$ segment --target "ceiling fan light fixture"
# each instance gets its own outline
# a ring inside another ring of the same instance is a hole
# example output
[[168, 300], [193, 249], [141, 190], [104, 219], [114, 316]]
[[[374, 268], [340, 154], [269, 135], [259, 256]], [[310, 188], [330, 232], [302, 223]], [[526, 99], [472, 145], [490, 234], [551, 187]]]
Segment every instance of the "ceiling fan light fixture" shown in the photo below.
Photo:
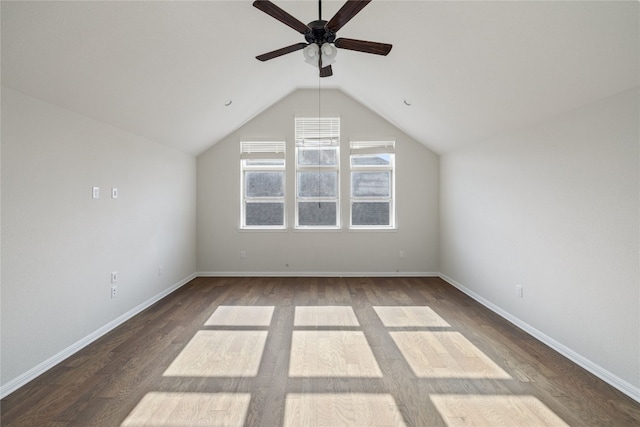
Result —
[[322, 65], [327, 66], [335, 63], [335, 59], [337, 55], [337, 48], [329, 43], [325, 43], [321, 45], [322, 61]]
[[308, 46], [303, 49], [303, 55], [307, 63], [315, 67], [318, 67], [318, 62], [320, 49], [318, 45], [314, 43], [310, 43]]

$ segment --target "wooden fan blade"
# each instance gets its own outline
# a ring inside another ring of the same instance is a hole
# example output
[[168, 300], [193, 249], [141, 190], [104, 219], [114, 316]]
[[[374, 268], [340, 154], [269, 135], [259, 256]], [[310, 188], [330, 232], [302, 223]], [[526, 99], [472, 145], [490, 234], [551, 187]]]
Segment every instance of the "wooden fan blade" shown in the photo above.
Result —
[[287, 54], [299, 50], [303, 49], [309, 44], [301, 42], [296, 44], [292, 45], [263, 54], [255, 57], [261, 61], [265, 61]]
[[253, 6], [264, 12], [302, 34], [304, 34], [311, 31], [311, 28], [268, 0], [255, 0]]
[[392, 45], [390, 44], [344, 38], [339, 38], [335, 40], [334, 45], [339, 48], [357, 51], [367, 53], [381, 55], [385, 56], [392, 50]]
[[328, 65], [328, 66], [320, 68], [320, 77], [328, 77], [333, 75], [332, 69], [331, 65]]
[[325, 27], [333, 32], [337, 32], [341, 28], [358, 13], [372, 0], [347, 0], [346, 2], [334, 16], [328, 22]]

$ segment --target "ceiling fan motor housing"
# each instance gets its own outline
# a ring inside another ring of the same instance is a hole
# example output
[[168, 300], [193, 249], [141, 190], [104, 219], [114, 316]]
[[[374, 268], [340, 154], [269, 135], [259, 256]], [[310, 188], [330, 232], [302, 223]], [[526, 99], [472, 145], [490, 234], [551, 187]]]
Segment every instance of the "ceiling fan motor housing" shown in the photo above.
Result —
[[312, 30], [305, 33], [305, 40], [309, 43], [314, 43], [320, 46], [325, 43], [333, 43], [336, 38], [336, 33], [326, 28], [327, 21], [323, 20], [317, 20], [309, 23], [308, 26]]

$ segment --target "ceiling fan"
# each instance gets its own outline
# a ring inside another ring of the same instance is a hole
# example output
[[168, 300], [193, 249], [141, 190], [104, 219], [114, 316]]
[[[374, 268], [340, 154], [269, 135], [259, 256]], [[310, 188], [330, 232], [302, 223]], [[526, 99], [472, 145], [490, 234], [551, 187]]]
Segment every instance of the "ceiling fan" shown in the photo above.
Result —
[[301, 42], [257, 56], [258, 60], [265, 61], [296, 51], [304, 49], [304, 53], [306, 60], [319, 68], [320, 77], [328, 77], [333, 74], [331, 66], [338, 48], [386, 56], [390, 51], [393, 45], [382, 43], [345, 38], [336, 38], [336, 33], [350, 20], [366, 6], [372, 0], [348, 0], [329, 21], [322, 20], [322, 2], [319, 0], [319, 19], [305, 24], [268, 0], [257, 0], [252, 4], [255, 7], [304, 35], [306, 42]]

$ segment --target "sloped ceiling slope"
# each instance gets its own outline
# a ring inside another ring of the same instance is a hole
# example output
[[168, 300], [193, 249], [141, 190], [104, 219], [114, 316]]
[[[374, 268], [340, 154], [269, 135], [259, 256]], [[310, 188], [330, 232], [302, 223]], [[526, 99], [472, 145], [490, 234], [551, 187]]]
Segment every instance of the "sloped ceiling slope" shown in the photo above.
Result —
[[[338, 32], [343, 37], [386, 42], [395, 46], [387, 58], [340, 49], [332, 77], [320, 80], [315, 70], [304, 62], [300, 51], [261, 64], [254, 56], [304, 40], [298, 33], [251, 6], [251, 1], [233, 1], [121, 2], [18, 2], [2, 1], [2, 84], [191, 154], [200, 153], [269, 106], [297, 88], [338, 87], [438, 153], [443, 153], [556, 115], [640, 84], [638, 2], [532, 2], [374, 1]], [[305, 23], [317, 19], [317, 1], [273, 1]], [[324, 1], [322, 18], [329, 19], [344, 2]]]

